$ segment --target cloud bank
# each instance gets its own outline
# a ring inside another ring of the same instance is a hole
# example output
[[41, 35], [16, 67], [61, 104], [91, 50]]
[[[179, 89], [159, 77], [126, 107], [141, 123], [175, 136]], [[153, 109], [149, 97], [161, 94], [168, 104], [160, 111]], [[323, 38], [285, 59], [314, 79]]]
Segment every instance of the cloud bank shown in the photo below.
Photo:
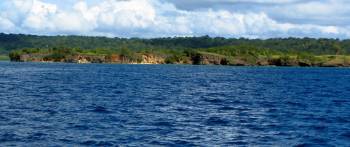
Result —
[[343, 5], [348, 1], [338, 0], [313, 1], [287, 0], [204, 0], [200, 2], [179, 0], [175, 1], [171, 0], [167, 1], [163, 0], [105, 0], [101, 1], [93, 0], [82, 1], [84, 0], [70, 1], [64, 0], [60, 2], [47, 0], [8, 0], [0, 2], [0, 32], [11, 33], [37, 34], [42, 35], [81, 35], [98, 36], [121, 37], [144, 37], [148, 38], [157, 37], [182, 36], [200, 36], [204, 35], [228, 37], [266, 38], [279, 37], [318, 37], [346, 38], [350, 37], [350, 26], [347, 26], [348, 15], [350, 11]]

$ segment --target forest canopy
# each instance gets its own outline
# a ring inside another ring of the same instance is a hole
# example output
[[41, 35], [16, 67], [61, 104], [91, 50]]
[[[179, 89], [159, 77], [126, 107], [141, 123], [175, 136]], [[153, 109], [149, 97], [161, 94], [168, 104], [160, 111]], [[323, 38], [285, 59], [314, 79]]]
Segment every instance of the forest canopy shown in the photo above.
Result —
[[284, 52], [304, 52], [319, 55], [326, 55], [345, 54], [350, 52], [350, 40], [328, 39], [322, 38], [318, 39], [312, 38], [283, 38], [261, 39], [232, 38], [212, 37], [207, 36], [195, 37], [179, 37], [157, 38], [146, 39], [138, 38], [116, 38], [98, 37], [76, 36], [42, 36], [18, 34], [6, 34], [0, 33], [0, 54], [7, 54], [14, 50], [29, 48], [44, 49], [69, 49], [92, 50], [100, 49], [109, 50], [116, 50], [127, 49], [135, 51], [146, 50], [160, 50], [164, 49], [169, 50], [198, 49], [205, 49], [226, 46], [234, 46], [243, 48], [267, 49]]

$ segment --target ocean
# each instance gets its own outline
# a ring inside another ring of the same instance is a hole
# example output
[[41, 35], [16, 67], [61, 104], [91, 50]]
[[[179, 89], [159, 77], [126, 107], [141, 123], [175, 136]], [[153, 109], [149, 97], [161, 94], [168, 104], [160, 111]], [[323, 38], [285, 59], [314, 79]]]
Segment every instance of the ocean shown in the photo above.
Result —
[[350, 146], [350, 68], [309, 68], [287, 67], [243, 67], [219, 66], [163, 65], [87, 64], [47, 63], [26, 63], [0, 62], [0, 146], [162, 146], [313, 146]]

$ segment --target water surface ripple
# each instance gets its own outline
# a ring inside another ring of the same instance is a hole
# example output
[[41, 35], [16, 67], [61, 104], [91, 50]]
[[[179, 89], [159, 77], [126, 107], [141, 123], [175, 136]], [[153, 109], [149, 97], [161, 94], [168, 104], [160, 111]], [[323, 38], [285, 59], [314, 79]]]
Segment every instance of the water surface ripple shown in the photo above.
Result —
[[195, 66], [171, 65], [129, 65], [89, 64], [85, 65], [73, 64], [14, 63], [0, 62], [0, 146], [9, 146], [13, 145], [26, 146], [112, 146], [120, 145], [135, 146], [240, 146], [248, 146], [252, 145], [265, 146], [306, 146], [310, 145], [323, 146], [350, 146], [350, 69], [344, 68], [287, 68], [253, 67]]

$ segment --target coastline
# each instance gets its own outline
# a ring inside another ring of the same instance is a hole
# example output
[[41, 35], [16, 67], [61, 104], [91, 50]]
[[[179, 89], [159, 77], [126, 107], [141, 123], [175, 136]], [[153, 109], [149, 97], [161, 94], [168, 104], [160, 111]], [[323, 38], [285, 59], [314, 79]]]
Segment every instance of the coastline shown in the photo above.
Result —
[[270, 53], [270, 54], [258, 52], [249, 52], [237, 54], [221, 53], [210, 52], [210, 50], [206, 51], [198, 50], [187, 51], [187, 50], [176, 52], [161, 52], [143, 51], [145, 52], [136, 51], [112, 52], [113, 53], [104, 52], [100, 53], [96, 52], [85, 53], [84, 51], [76, 51], [68, 49], [44, 50], [33, 49], [31, 50], [25, 49], [12, 52], [9, 55], [10, 61], [17, 62], [41, 62], [48, 63], [55, 62], [72, 63], [83, 64], [96, 63], [119, 64], [176, 64], [199, 65], [212, 65], [235, 66], [256, 66], [299, 67], [350, 67], [350, 55], [320, 55], [300, 53], [289, 54], [285, 53]]
[[51, 64], [56, 63], [75, 64], [105, 64], [124, 65], [185, 65], [204, 66], [217, 66], [236, 67], [272, 67], [270, 68], [279, 67], [295, 67], [314, 68], [346, 68], [350, 67], [350, 65], [315, 65], [309, 66], [291, 65], [231, 65], [213, 64], [194, 64], [176, 63], [170, 63], [172, 64], [166, 63], [118, 63], [114, 62], [114, 63], [109, 62], [101, 63], [88, 62], [86, 63], [68, 62], [47, 61], [18, 61], [4, 60], [0, 60], [0, 62], [4, 62], [21, 63], [44, 63]]

